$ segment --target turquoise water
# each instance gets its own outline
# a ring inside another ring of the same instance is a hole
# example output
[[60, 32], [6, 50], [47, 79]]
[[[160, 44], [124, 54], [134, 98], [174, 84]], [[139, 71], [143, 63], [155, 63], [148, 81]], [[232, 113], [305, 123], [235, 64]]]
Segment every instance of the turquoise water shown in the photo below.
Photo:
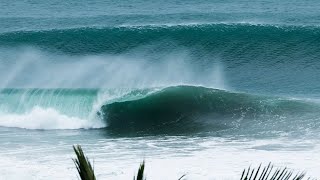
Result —
[[[160, 172], [165, 170], [174, 180], [186, 173], [193, 179], [208, 179], [216, 177], [224, 179], [236, 179], [243, 167], [271, 160], [281, 165], [308, 171], [311, 176], [319, 176], [317, 164], [313, 161], [319, 149], [320, 71], [320, 2], [315, 0], [301, 1], [287, 1], [265, 0], [253, 1], [179, 1], [144, 1], [140, 0], [118, 1], [107, 0], [77, 1], [18, 0], [13, 2], [0, 1], [0, 153], [0, 157], [4, 162], [0, 169], [5, 179], [57, 179], [62, 178], [77, 179], [70, 158], [73, 144], [82, 144], [91, 157], [97, 159], [97, 177], [116, 179], [131, 178], [138, 163], [145, 158], [154, 168], [147, 169], [153, 180], [166, 178]], [[166, 169], [164, 164], [170, 164], [170, 170]], [[60, 170], [61, 174], [54, 173], [54, 169]], [[236, 170], [230, 173], [230, 167]]]

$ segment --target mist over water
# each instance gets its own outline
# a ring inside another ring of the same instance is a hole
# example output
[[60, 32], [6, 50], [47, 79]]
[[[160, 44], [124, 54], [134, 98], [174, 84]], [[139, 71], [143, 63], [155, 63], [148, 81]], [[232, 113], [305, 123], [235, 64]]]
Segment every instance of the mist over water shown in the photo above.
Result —
[[[124, 86], [115, 78], [115, 82], [103, 79], [109, 76], [102, 73], [113, 71], [101, 68], [107, 66], [118, 70], [112, 74], [124, 76], [122, 82], [128, 86], [144, 86], [173, 83], [200, 84], [211, 87], [227, 86], [231, 89], [244, 92], [305, 98], [319, 98], [318, 92], [319, 86], [318, 70], [320, 64], [318, 63], [320, 30], [317, 26], [286, 25], [235, 23], [213, 23], [205, 24], [199, 23], [187, 25], [155, 25], [115, 27], [100, 27], [23, 31], [14, 31], [0, 34], [0, 43], [3, 50], [1, 57], [8, 64], [17, 62], [17, 59], [22, 59], [22, 63], [26, 63], [26, 58], [20, 57], [26, 55], [43, 62], [38, 63], [45, 65], [50, 60], [52, 66], [62, 69], [61, 65], [76, 62], [72, 65], [79, 70], [71, 74], [66, 69], [63, 73], [70, 77], [63, 80], [51, 79], [62, 86], [72, 86], [72, 81], [78, 87]], [[41, 80], [41, 76], [32, 80], [24, 78], [31, 84], [43, 85], [50, 80]], [[86, 84], [75, 82], [80, 80], [76, 76], [83, 76]], [[92, 64], [85, 65], [88, 69], [77, 67], [92, 60]], [[214, 77], [219, 70], [224, 78]], [[146, 72], [148, 76], [141, 77], [139, 72]], [[10, 81], [10, 75], [2, 74], [2, 77], [9, 77], [5, 82]], [[4, 64], [0, 66], [5, 72], [8, 66]], [[10, 67], [16, 71], [24, 65], [19, 65], [15, 68]], [[91, 73], [90, 67], [101, 74]], [[44, 77], [47, 77], [46, 73], [51, 71], [44, 71]], [[85, 70], [84, 75], [76, 75], [81, 73]], [[150, 77], [151, 72], [156, 75]], [[17, 83], [23, 84], [19, 79]], [[119, 65], [123, 68], [115, 68]], [[128, 82], [130, 78], [134, 79]]]
[[196, 64], [191, 60], [188, 50], [180, 50], [164, 54], [157, 54], [158, 58], [154, 60], [141, 52], [141, 55], [137, 52], [120, 55], [106, 55], [108, 54], [74, 56], [48, 53], [32, 48], [20, 48], [19, 50], [13, 49], [6, 50], [2, 49], [0, 65], [1, 73], [1, 87], [4, 88], [136, 88], [157, 87], [182, 84], [191, 84], [217, 88], [226, 89], [227, 83], [223, 78], [223, 67], [218, 58], [204, 68], [203, 65]]

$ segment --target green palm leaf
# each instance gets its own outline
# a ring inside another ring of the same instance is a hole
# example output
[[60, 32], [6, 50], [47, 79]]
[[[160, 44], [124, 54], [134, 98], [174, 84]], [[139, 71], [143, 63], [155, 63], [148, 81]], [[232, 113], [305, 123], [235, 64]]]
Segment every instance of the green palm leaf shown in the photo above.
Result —
[[250, 166], [248, 169], [244, 169], [241, 176], [240, 180], [301, 180], [305, 177], [305, 173], [303, 171], [302, 173], [298, 173], [293, 176], [294, 173], [286, 168], [280, 168], [274, 169], [270, 162], [268, 165], [268, 166], [261, 168], [262, 166], [260, 165], [256, 171], [256, 169], [252, 169], [251, 171]]
[[80, 145], [75, 145], [77, 146], [73, 146], [74, 151], [77, 157], [76, 159], [73, 159], [75, 165], [77, 169], [79, 175], [81, 179], [82, 180], [96, 180], [96, 179], [93, 168], [89, 160], [84, 154], [82, 149]]

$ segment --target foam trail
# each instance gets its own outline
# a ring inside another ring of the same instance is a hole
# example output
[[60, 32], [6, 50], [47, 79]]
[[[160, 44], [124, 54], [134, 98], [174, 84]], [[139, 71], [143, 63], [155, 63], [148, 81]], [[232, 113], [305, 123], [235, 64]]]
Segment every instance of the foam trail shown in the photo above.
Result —
[[35, 107], [29, 112], [22, 114], [4, 114], [0, 115], [0, 126], [7, 127], [13, 127], [29, 129], [82, 129], [101, 128], [106, 127], [104, 123], [98, 119], [92, 120], [81, 119], [76, 117], [71, 117], [60, 113], [52, 108], [44, 109], [40, 107]]

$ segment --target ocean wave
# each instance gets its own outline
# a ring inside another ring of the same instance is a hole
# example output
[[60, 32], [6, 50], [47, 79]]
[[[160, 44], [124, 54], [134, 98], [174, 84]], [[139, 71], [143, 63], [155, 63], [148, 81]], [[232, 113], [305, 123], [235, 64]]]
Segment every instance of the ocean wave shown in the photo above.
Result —
[[[80, 129], [103, 128], [118, 132], [149, 132], [154, 133], [161, 132], [165, 133], [176, 132], [194, 132], [217, 131], [228, 129], [243, 129], [247, 131], [261, 126], [265, 130], [275, 130], [275, 126], [282, 124], [282, 129], [309, 126], [317, 127], [317, 117], [319, 116], [320, 105], [314, 102], [296, 99], [292, 99], [257, 95], [210, 88], [199, 86], [181, 85], [179, 86], [173, 86], [153, 88], [114, 90], [105, 90], [93, 89], [89, 90], [79, 89], [59, 89], [43, 90], [39, 89], [23, 90], [8, 89], [1, 92], [2, 103], [1, 101], [0, 126], [9, 127], [14, 127], [30, 129]], [[268, 128], [265, 126], [273, 126]]]
[[247, 124], [262, 124], [271, 120], [271, 124], [278, 123], [284, 120], [288, 123], [303, 118], [310, 118], [309, 114], [313, 114], [320, 111], [320, 106], [314, 103], [283, 98], [272, 97], [253, 95], [195, 86], [174, 86], [165, 88], [145, 96], [145, 97], [133, 100], [124, 100], [105, 104], [101, 108], [100, 116], [107, 121], [109, 128], [119, 131], [131, 131], [168, 132], [177, 132], [182, 131], [187, 132], [207, 130], [212, 131], [238, 127]]

